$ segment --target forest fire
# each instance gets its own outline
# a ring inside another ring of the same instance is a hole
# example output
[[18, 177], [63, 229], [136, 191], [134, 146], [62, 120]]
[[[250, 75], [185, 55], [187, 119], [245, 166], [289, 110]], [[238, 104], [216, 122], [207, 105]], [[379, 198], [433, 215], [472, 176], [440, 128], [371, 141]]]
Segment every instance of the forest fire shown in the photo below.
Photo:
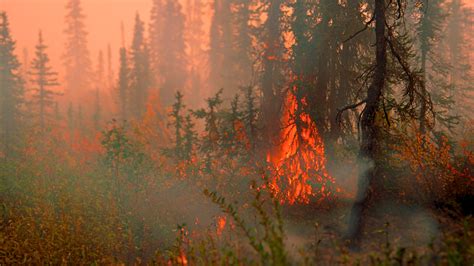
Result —
[[265, 0], [0, 0], [0, 265], [334, 265], [474, 265], [474, 107], [472, 54], [474, 0], [359, 0], [333, 1]]
[[328, 174], [325, 167], [326, 161], [324, 148], [324, 144], [319, 134], [316, 126], [307, 113], [301, 112], [295, 95], [288, 92], [285, 103], [285, 108], [282, 118], [282, 129], [280, 135], [280, 142], [275, 149], [271, 153], [267, 154], [267, 161], [273, 165], [274, 172], [271, 184], [273, 192], [280, 196], [282, 201], [291, 204], [296, 202], [305, 203], [309, 203], [312, 197], [317, 197], [321, 200], [329, 197], [332, 193], [327, 185], [335, 183], [333, 178]]

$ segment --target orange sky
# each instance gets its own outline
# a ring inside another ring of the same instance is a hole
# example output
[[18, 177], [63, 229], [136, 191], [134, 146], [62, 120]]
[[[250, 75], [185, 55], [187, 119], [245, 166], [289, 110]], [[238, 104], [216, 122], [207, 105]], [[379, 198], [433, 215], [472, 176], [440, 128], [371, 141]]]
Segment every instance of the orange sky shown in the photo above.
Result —
[[[37, 40], [37, 32], [41, 28], [46, 43], [49, 47], [49, 52], [54, 68], [60, 71], [62, 67], [61, 57], [65, 41], [63, 32], [64, 26], [65, 5], [67, 0], [0, 0], [0, 10], [6, 11], [9, 17], [13, 36], [17, 43], [17, 53], [22, 61], [22, 54], [25, 47], [29, 50], [30, 62], [34, 52], [34, 46]], [[115, 65], [118, 59], [117, 55], [121, 39], [121, 34], [120, 25], [122, 20], [125, 25], [126, 39], [127, 45], [130, 41], [130, 37], [133, 27], [135, 13], [138, 11], [143, 19], [147, 22], [151, 7], [151, 0], [82, 0], [82, 4], [86, 18], [86, 26], [89, 33], [88, 39], [89, 43], [89, 48], [93, 62], [96, 62], [99, 50], [102, 49], [105, 56], [108, 42], [112, 48], [112, 58]]]

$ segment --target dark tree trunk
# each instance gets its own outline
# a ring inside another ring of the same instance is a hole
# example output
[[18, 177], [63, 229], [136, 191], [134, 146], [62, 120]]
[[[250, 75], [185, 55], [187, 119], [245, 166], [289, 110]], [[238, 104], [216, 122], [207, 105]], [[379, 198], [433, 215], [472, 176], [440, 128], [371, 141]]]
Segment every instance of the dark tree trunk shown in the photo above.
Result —
[[261, 83], [263, 96], [261, 104], [262, 112], [262, 122], [264, 125], [264, 129], [263, 136], [265, 144], [265, 152], [267, 152], [267, 148], [272, 148], [278, 141], [280, 130], [274, 130], [281, 127], [280, 122], [280, 115], [284, 98], [284, 96], [280, 90], [282, 78], [280, 61], [281, 59], [281, 50], [282, 48], [280, 23], [281, 13], [281, 1], [269, 1], [268, 20], [265, 26], [264, 25], [266, 33], [263, 38], [263, 40], [267, 45], [267, 47], [263, 57], [263, 73]]
[[[420, 132], [423, 134], [427, 133], [426, 132], [426, 126], [427, 108], [427, 104], [426, 100], [425, 100], [427, 96], [426, 83], [426, 67], [427, 53], [426, 46], [423, 46], [421, 53], [421, 66], [422, 76], [421, 93], [422, 95], [420, 111]], [[426, 40], [421, 41], [426, 43]], [[427, 38], [423, 36], [422, 38]]]
[[387, 60], [386, 57], [386, 49], [387, 45], [385, 37], [385, 24], [386, 20], [385, 13], [386, 9], [385, 0], [375, 0], [375, 13], [376, 53], [376, 67], [372, 83], [369, 87], [367, 92], [366, 105], [360, 121], [361, 131], [361, 138], [359, 160], [359, 178], [358, 189], [355, 201], [351, 211], [349, 223], [348, 238], [352, 243], [356, 243], [360, 240], [363, 221], [363, 216], [368, 205], [370, 196], [372, 193], [373, 183], [376, 176], [377, 162], [375, 157], [377, 148], [378, 132], [376, 121], [379, 106], [385, 81]]

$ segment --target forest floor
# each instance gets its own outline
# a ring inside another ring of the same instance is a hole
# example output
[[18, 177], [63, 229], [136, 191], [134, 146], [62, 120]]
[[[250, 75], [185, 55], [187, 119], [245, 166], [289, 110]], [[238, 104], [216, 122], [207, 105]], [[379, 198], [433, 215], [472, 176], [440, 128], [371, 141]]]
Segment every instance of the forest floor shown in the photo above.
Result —
[[328, 263], [334, 262], [342, 255], [350, 253], [354, 255], [375, 252], [381, 252], [387, 243], [394, 249], [403, 247], [413, 251], [422, 252], [427, 250], [430, 245], [440, 238], [443, 232], [444, 225], [453, 221], [447, 216], [419, 206], [407, 204], [397, 204], [387, 200], [376, 203], [370, 209], [365, 221], [360, 248], [359, 252], [349, 251], [343, 240], [347, 227], [353, 199], [339, 199], [333, 206], [323, 209], [314, 205], [293, 205], [284, 209], [285, 225], [288, 247], [292, 257], [298, 257], [303, 249], [312, 250], [317, 254], [311, 254]]

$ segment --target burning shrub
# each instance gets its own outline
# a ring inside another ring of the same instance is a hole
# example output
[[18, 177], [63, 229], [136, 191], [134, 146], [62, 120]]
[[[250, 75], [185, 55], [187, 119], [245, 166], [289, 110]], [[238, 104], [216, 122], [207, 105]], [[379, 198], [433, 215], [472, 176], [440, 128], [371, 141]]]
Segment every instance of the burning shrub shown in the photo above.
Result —
[[[462, 145], [462, 154], [455, 154], [450, 143], [446, 137], [442, 136], [438, 139], [432, 139], [427, 135], [417, 134], [412, 139], [408, 136], [402, 138], [402, 144], [394, 147], [397, 152], [396, 158], [399, 159], [402, 165], [407, 165], [415, 179], [414, 181], [416, 190], [409, 190], [426, 202], [445, 203], [459, 205], [467, 198], [472, 198], [474, 189], [474, 180], [472, 171], [474, 164], [474, 157], [472, 151], [469, 151], [466, 144]], [[409, 182], [406, 184], [413, 184], [413, 182]], [[456, 206], [461, 208], [464, 206]]]

